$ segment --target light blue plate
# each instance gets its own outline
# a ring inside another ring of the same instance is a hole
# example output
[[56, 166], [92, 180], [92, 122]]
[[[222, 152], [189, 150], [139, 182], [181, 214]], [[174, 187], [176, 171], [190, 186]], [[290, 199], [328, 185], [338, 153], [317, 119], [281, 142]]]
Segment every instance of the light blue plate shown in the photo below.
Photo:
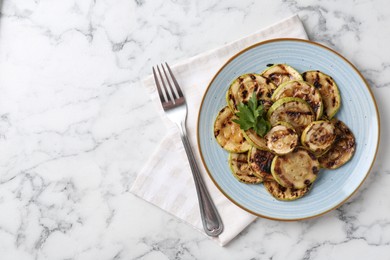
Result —
[[[204, 96], [200, 110], [198, 125], [198, 142], [203, 162], [210, 176], [218, 188], [234, 203], [247, 211], [259, 216], [279, 220], [296, 220], [309, 218], [323, 214], [341, 205], [358, 189], [368, 174], [375, 158], [379, 140], [379, 117], [375, 101], [368, 85], [356, 68], [347, 60], [332, 50], [319, 44], [307, 41], [295, 39], [278, 39], [260, 43], [243, 50], [228, 61], [220, 70], [211, 82]], [[250, 185], [241, 183], [232, 175], [228, 165], [228, 153], [219, 146], [213, 135], [213, 126], [215, 118], [219, 110], [226, 105], [225, 94], [231, 82], [238, 76], [245, 73], [259, 73], [266, 69], [267, 64], [276, 64], [285, 63], [290, 65], [300, 72], [311, 70], [319, 70], [333, 77], [340, 89], [342, 100], [342, 106], [336, 117], [346, 123], [354, 133], [357, 145], [355, 154], [350, 162], [336, 170], [321, 170], [321, 171], [309, 194], [298, 200], [286, 202], [276, 200], [266, 191], [262, 184], [256, 185]]]

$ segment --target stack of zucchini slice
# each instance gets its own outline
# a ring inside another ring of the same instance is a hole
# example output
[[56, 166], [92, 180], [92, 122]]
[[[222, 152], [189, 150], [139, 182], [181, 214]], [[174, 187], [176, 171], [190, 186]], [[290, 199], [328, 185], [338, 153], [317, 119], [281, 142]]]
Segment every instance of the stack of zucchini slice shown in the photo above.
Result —
[[[275, 198], [279, 200], [294, 200], [300, 198], [309, 192], [318, 175], [321, 168], [334, 169], [342, 166], [352, 158], [356, 145], [354, 136], [349, 127], [335, 117], [341, 105], [341, 97], [336, 82], [329, 76], [319, 71], [307, 71], [301, 74], [292, 67], [286, 64], [277, 64], [269, 67], [260, 74], [250, 73], [239, 76], [231, 84], [226, 94], [227, 105], [221, 109], [216, 118], [214, 125], [214, 135], [220, 146], [229, 152], [228, 160], [232, 174], [241, 182], [249, 184], [256, 184], [263, 183], [267, 191]], [[237, 106], [241, 103], [247, 104], [249, 99], [255, 93], [259, 103], [263, 105], [272, 128], [264, 137], [260, 136], [252, 129], [244, 131], [234, 120], [238, 111]]]

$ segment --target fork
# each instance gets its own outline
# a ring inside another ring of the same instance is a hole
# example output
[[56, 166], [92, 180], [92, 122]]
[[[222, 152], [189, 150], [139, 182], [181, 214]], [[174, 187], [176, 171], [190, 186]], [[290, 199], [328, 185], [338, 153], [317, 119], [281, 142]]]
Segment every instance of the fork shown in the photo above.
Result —
[[207, 235], [215, 237], [222, 233], [223, 229], [223, 223], [211, 198], [200, 173], [187, 136], [186, 126], [187, 108], [186, 101], [181, 89], [168, 64], [165, 61], [166, 70], [162, 63], [161, 66], [163, 73], [163, 75], [158, 65], [157, 66], [158, 76], [154, 67], [152, 67], [153, 73], [159, 96], [163, 109], [170, 120], [176, 124], [179, 129], [182, 142], [184, 146], [193, 176], [196, 188], [199, 204], [203, 227]]

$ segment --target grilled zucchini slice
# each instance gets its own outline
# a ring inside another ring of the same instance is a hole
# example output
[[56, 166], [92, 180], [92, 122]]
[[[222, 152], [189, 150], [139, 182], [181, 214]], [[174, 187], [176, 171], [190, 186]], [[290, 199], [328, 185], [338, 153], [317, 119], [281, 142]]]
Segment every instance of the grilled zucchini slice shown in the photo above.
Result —
[[253, 146], [259, 149], [266, 150], [268, 149], [267, 146], [265, 138], [262, 137], [257, 134], [253, 129], [250, 129], [246, 131], [243, 131], [243, 134], [248, 143], [249, 143]]
[[304, 130], [301, 137], [301, 144], [310, 150], [317, 156], [324, 154], [332, 145], [335, 140], [336, 136], [335, 129], [334, 125], [328, 121], [315, 121], [308, 125]]
[[271, 167], [271, 172], [275, 180], [282, 186], [286, 188], [302, 189], [314, 182], [316, 178], [319, 171], [320, 167], [319, 163], [316, 157], [307, 150], [301, 147], [297, 147], [293, 152], [282, 156], [275, 156], [272, 162]]
[[335, 169], [340, 167], [349, 161], [352, 157], [355, 151], [356, 145], [355, 138], [353, 134], [349, 128], [341, 121], [334, 118], [331, 121], [335, 127], [336, 138], [331, 148], [323, 155], [319, 159], [320, 164], [324, 168], [331, 169]]
[[262, 178], [259, 178], [261, 177], [255, 175], [248, 162], [248, 153], [230, 153], [229, 156], [229, 162], [230, 168], [234, 176], [240, 181], [244, 183], [251, 184], [257, 184], [262, 182]]
[[287, 154], [294, 150], [298, 143], [298, 135], [294, 129], [290, 126], [283, 122], [271, 128], [269, 132], [265, 136], [266, 143], [269, 150], [279, 155]]
[[323, 115], [329, 119], [333, 118], [333, 117], [338, 111], [340, 107], [341, 103], [341, 98], [339, 90], [337, 85], [333, 79], [329, 76], [319, 71], [307, 71], [302, 74], [303, 80], [311, 84], [318, 89], [321, 95], [324, 104], [324, 108]]
[[294, 80], [302, 80], [302, 75], [301, 77], [300, 73], [290, 66], [286, 64], [276, 64], [264, 70], [261, 74], [263, 76], [269, 79], [277, 86], [281, 85], [283, 83]]
[[240, 76], [232, 82], [226, 94], [226, 99], [229, 107], [235, 114], [238, 110], [237, 107], [239, 103], [247, 103], [251, 96], [255, 93], [257, 98], [264, 106], [266, 110], [272, 105], [271, 98], [272, 94], [276, 87], [270, 80], [258, 74], [245, 74]]
[[264, 181], [264, 186], [269, 193], [275, 198], [278, 200], [286, 201], [290, 201], [298, 199], [302, 197], [309, 192], [312, 185], [313, 184], [310, 184], [301, 189], [285, 188], [275, 181]]
[[253, 171], [255, 175], [263, 179], [264, 180], [273, 180], [273, 178], [271, 174], [271, 166], [274, 156], [271, 152], [259, 149], [252, 147], [249, 152], [249, 164]]
[[251, 146], [245, 139], [239, 125], [231, 120], [236, 118], [232, 111], [227, 107], [223, 107], [220, 111], [217, 116], [214, 125], [214, 135], [217, 141], [221, 147], [230, 152], [238, 153], [245, 152], [249, 150]]
[[293, 97], [285, 97], [287, 98], [282, 98], [275, 102], [268, 111], [267, 114], [268, 119], [272, 126], [276, 125], [280, 122], [286, 122], [292, 125], [299, 136], [305, 127], [309, 124], [315, 120], [315, 115], [313, 111], [306, 101], [302, 99]]
[[288, 97], [295, 97], [300, 98], [306, 101], [311, 107], [316, 115], [316, 119], [318, 120], [322, 117], [323, 111], [323, 104], [321, 95], [318, 89], [308, 83], [304, 81], [296, 80], [284, 83], [275, 90], [271, 99], [275, 102], [277, 100], [281, 98]]

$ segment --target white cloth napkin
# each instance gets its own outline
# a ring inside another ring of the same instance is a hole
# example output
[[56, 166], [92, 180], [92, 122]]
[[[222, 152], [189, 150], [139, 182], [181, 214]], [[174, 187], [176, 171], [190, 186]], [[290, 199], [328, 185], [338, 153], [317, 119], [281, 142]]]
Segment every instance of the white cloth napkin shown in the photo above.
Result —
[[[258, 32], [216, 49], [201, 54], [171, 67], [184, 93], [187, 103], [188, 109], [187, 128], [191, 144], [200, 169], [211, 196], [221, 216], [224, 226], [224, 232], [218, 237], [213, 239], [219, 242], [222, 246], [226, 244], [237, 235], [257, 217], [252, 215], [238, 207], [230, 201], [215, 187], [202, 164], [197, 146], [196, 131], [197, 118], [202, 97], [211, 79], [224, 63], [232, 56], [243, 49], [255, 43], [272, 38], [300, 38], [307, 39], [307, 35], [298, 16], [294, 15]], [[198, 230], [205, 234], [203, 230], [196, 191], [188, 162], [176, 127], [166, 118], [161, 106], [156, 89], [153, 77], [149, 76], [143, 83], [160, 112], [168, 128], [168, 133], [145, 166], [138, 175], [131, 189], [132, 193], [166, 211], [191, 225]]]

